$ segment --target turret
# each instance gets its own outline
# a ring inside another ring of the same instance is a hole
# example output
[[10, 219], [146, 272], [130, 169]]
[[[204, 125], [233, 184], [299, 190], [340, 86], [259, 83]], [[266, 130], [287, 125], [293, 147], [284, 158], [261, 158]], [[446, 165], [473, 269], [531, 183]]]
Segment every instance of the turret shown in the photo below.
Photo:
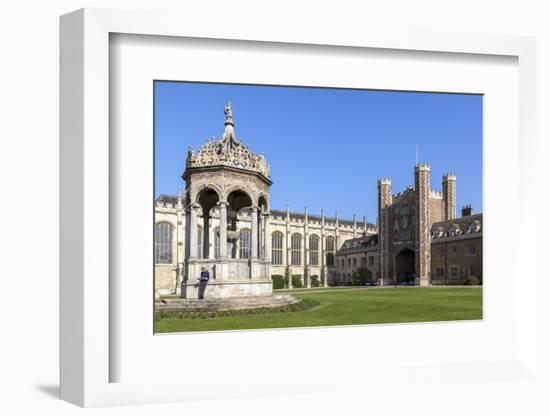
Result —
[[429, 286], [430, 260], [430, 248], [431, 244], [430, 229], [430, 164], [417, 164], [415, 167], [415, 213], [416, 217], [415, 232], [415, 268], [416, 280], [415, 284], [422, 286]]
[[448, 173], [443, 176], [442, 183], [444, 208], [445, 216], [445, 220], [455, 219], [456, 215], [456, 175]]

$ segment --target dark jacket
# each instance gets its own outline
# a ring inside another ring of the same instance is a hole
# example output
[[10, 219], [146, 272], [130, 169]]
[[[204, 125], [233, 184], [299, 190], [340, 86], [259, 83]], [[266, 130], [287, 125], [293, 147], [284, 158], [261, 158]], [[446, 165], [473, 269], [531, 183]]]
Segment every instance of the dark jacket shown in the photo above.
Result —
[[207, 282], [209, 279], [210, 278], [209, 273], [208, 271], [203, 271], [202, 273], [201, 271], [200, 280], [202, 282]]

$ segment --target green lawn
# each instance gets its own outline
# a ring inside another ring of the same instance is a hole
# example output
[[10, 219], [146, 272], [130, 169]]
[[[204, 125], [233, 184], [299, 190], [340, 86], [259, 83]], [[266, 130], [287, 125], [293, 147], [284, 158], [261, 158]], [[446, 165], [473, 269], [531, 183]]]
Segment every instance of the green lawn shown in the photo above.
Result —
[[463, 320], [478, 320], [482, 318], [482, 288], [415, 288], [406, 288], [334, 288], [282, 291], [303, 299], [312, 299], [318, 301], [319, 305], [307, 311], [293, 312], [280, 312], [197, 319], [172, 317], [166, 318], [157, 318], [155, 332], [175, 332], [275, 328], [326, 326], [361, 324]]

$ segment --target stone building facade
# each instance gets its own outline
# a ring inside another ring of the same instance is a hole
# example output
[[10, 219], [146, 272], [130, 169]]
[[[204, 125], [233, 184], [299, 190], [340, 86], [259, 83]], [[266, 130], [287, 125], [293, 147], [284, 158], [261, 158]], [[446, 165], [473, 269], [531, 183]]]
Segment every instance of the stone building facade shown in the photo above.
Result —
[[369, 282], [375, 282], [379, 280], [380, 276], [379, 265], [378, 242], [378, 235], [367, 234], [360, 237], [347, 240], [337, 252], [337, 268], [334, 283], [340, 285], [350, 285], [354, 283], [354, 275], [363, 273], [365, 279]]
[[435, 284], [482, 283], [482, 214], [471, 215], [471, 207], [464, 207], [462, 217], [456, 219], [456, 176], [448, 173], [442, 177], [442, 192], [430, 189], [430, 165], [417, 163], [414, 170], [414, 186], [392, 195], [391, 179], [383, 178], [378, 180], [378, 225], [348, 219], [310, 214], [306, 208], [303, 212], [271, 209], [269, 189], [271, 184], [268, 165], [264, 156], [253, 153], [236, 137], [231, 106], [226, 106], [225, 132], [219, 140], [208, 140], [199, 150], [189, 149], [183, 178], [186, 183], [186, 191], [177, 195], [161, 195], [155, 202], [155, 287], [158, 293], [179, 293], [184, 297], [196, 297], [195, 281], [202, 267], [206, 267], [216, 279], [209, 285], [210, 297], [269, 295], [272, 289], [272, 276], [278, 275], [286, 279], [288, 288], [298, 284], [303, 287], [352, 284], [354, 273], [366, 273], [368, 281], [377, 281], [377, 285], [410, 284], [425, 286]]
[[361, 225], [355, 220], [340, 220], [337, 214], [333, 217], [309, 214], [306, 207], [303, 213], [275, 210], [271, 210], [269, 190], [271, 183], [268, 164], [263, 155], [253, 153], [235, 135], [232, 110], [229, 104], [225, 109], [225, 129], [222, 138], [209, 140], [196, 152], [190, 147], [183, 176], [186, 184], [185, 192], [177, 196], [161, 195], [155, 202], [155, 289], [161, 293], [179, 293], [184, 297], [196, 297], [196, 281], [202, 267], [206, 267], [214, 278], [209, 283], [206, 295], [212, 297], [267, 295], [271, 293], [273, 274], [286, 277], [290, 288], [293, 281], [301, 286], [308, 287], [320, 285], [327, 286], [336, 276], [335, 254], [345, 240], [365, 234], [376, 234], [376, 226], [365, 221]]
[[[341, 282], [336, 260], [337, 253], [344, 243], [366, 233], [371, 236], [376, 234], [376, 225], [364, 222], [360, 223], [353, 220], [339, 219], [338, 216], [312, 215], [305, 210], [301, 213], [285, 210], [272, 210], [267, 217], [270, 240], [268, 249], [270, 249], [271, 275], [294, 276], [300, 279], [303, 287], [311, 287], [317, 281], [324, 286]], [[179, 293], [185, 270], [185, 239], [188, 216], [184, 207], [184, 200], [182, 196], [162, 195], [155, 201], [156, 253], [155, 279], [157, 291], [161, 293]], [[198, 216], [197, 239], [198, 264], [208, 264], [203, 260], [215, 260], [219, 253], [220, 208], [216, 207], [211, 210], [208, 220], [207, 237], [204, 233], [204, 219], [201, 212]], [[247, 260], [250, 255], [248, 234], [251, 229], [252, 215], [250, 209], [243, 209], [238, 213], [237, 230], [239, 237], [235, 242], [234, 248], [237, 258]], [[167, 234], [163, 236], [158, 232], [162, 229], [167, 229]], [[203, 248], [206, 240], [209, 249]]]

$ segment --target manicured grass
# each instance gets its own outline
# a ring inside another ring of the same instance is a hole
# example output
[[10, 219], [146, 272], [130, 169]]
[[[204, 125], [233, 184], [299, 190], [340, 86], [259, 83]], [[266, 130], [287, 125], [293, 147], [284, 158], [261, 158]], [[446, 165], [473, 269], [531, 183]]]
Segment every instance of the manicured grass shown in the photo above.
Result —
[[155, 332], [175, 332], [275, 328], [326, 326], [361, 324], [442, 321], [457, 320], [475, 320], [482, 319], [482, 289], [478, 287], [474, 288], [436, 288], [412, 288], [330, 288], [284, 291], [302, 299], [318, 300], [319, 305], [307, 311], [291, 312], [280, 312], [197, 319], [171, 317], [157, 318]]

